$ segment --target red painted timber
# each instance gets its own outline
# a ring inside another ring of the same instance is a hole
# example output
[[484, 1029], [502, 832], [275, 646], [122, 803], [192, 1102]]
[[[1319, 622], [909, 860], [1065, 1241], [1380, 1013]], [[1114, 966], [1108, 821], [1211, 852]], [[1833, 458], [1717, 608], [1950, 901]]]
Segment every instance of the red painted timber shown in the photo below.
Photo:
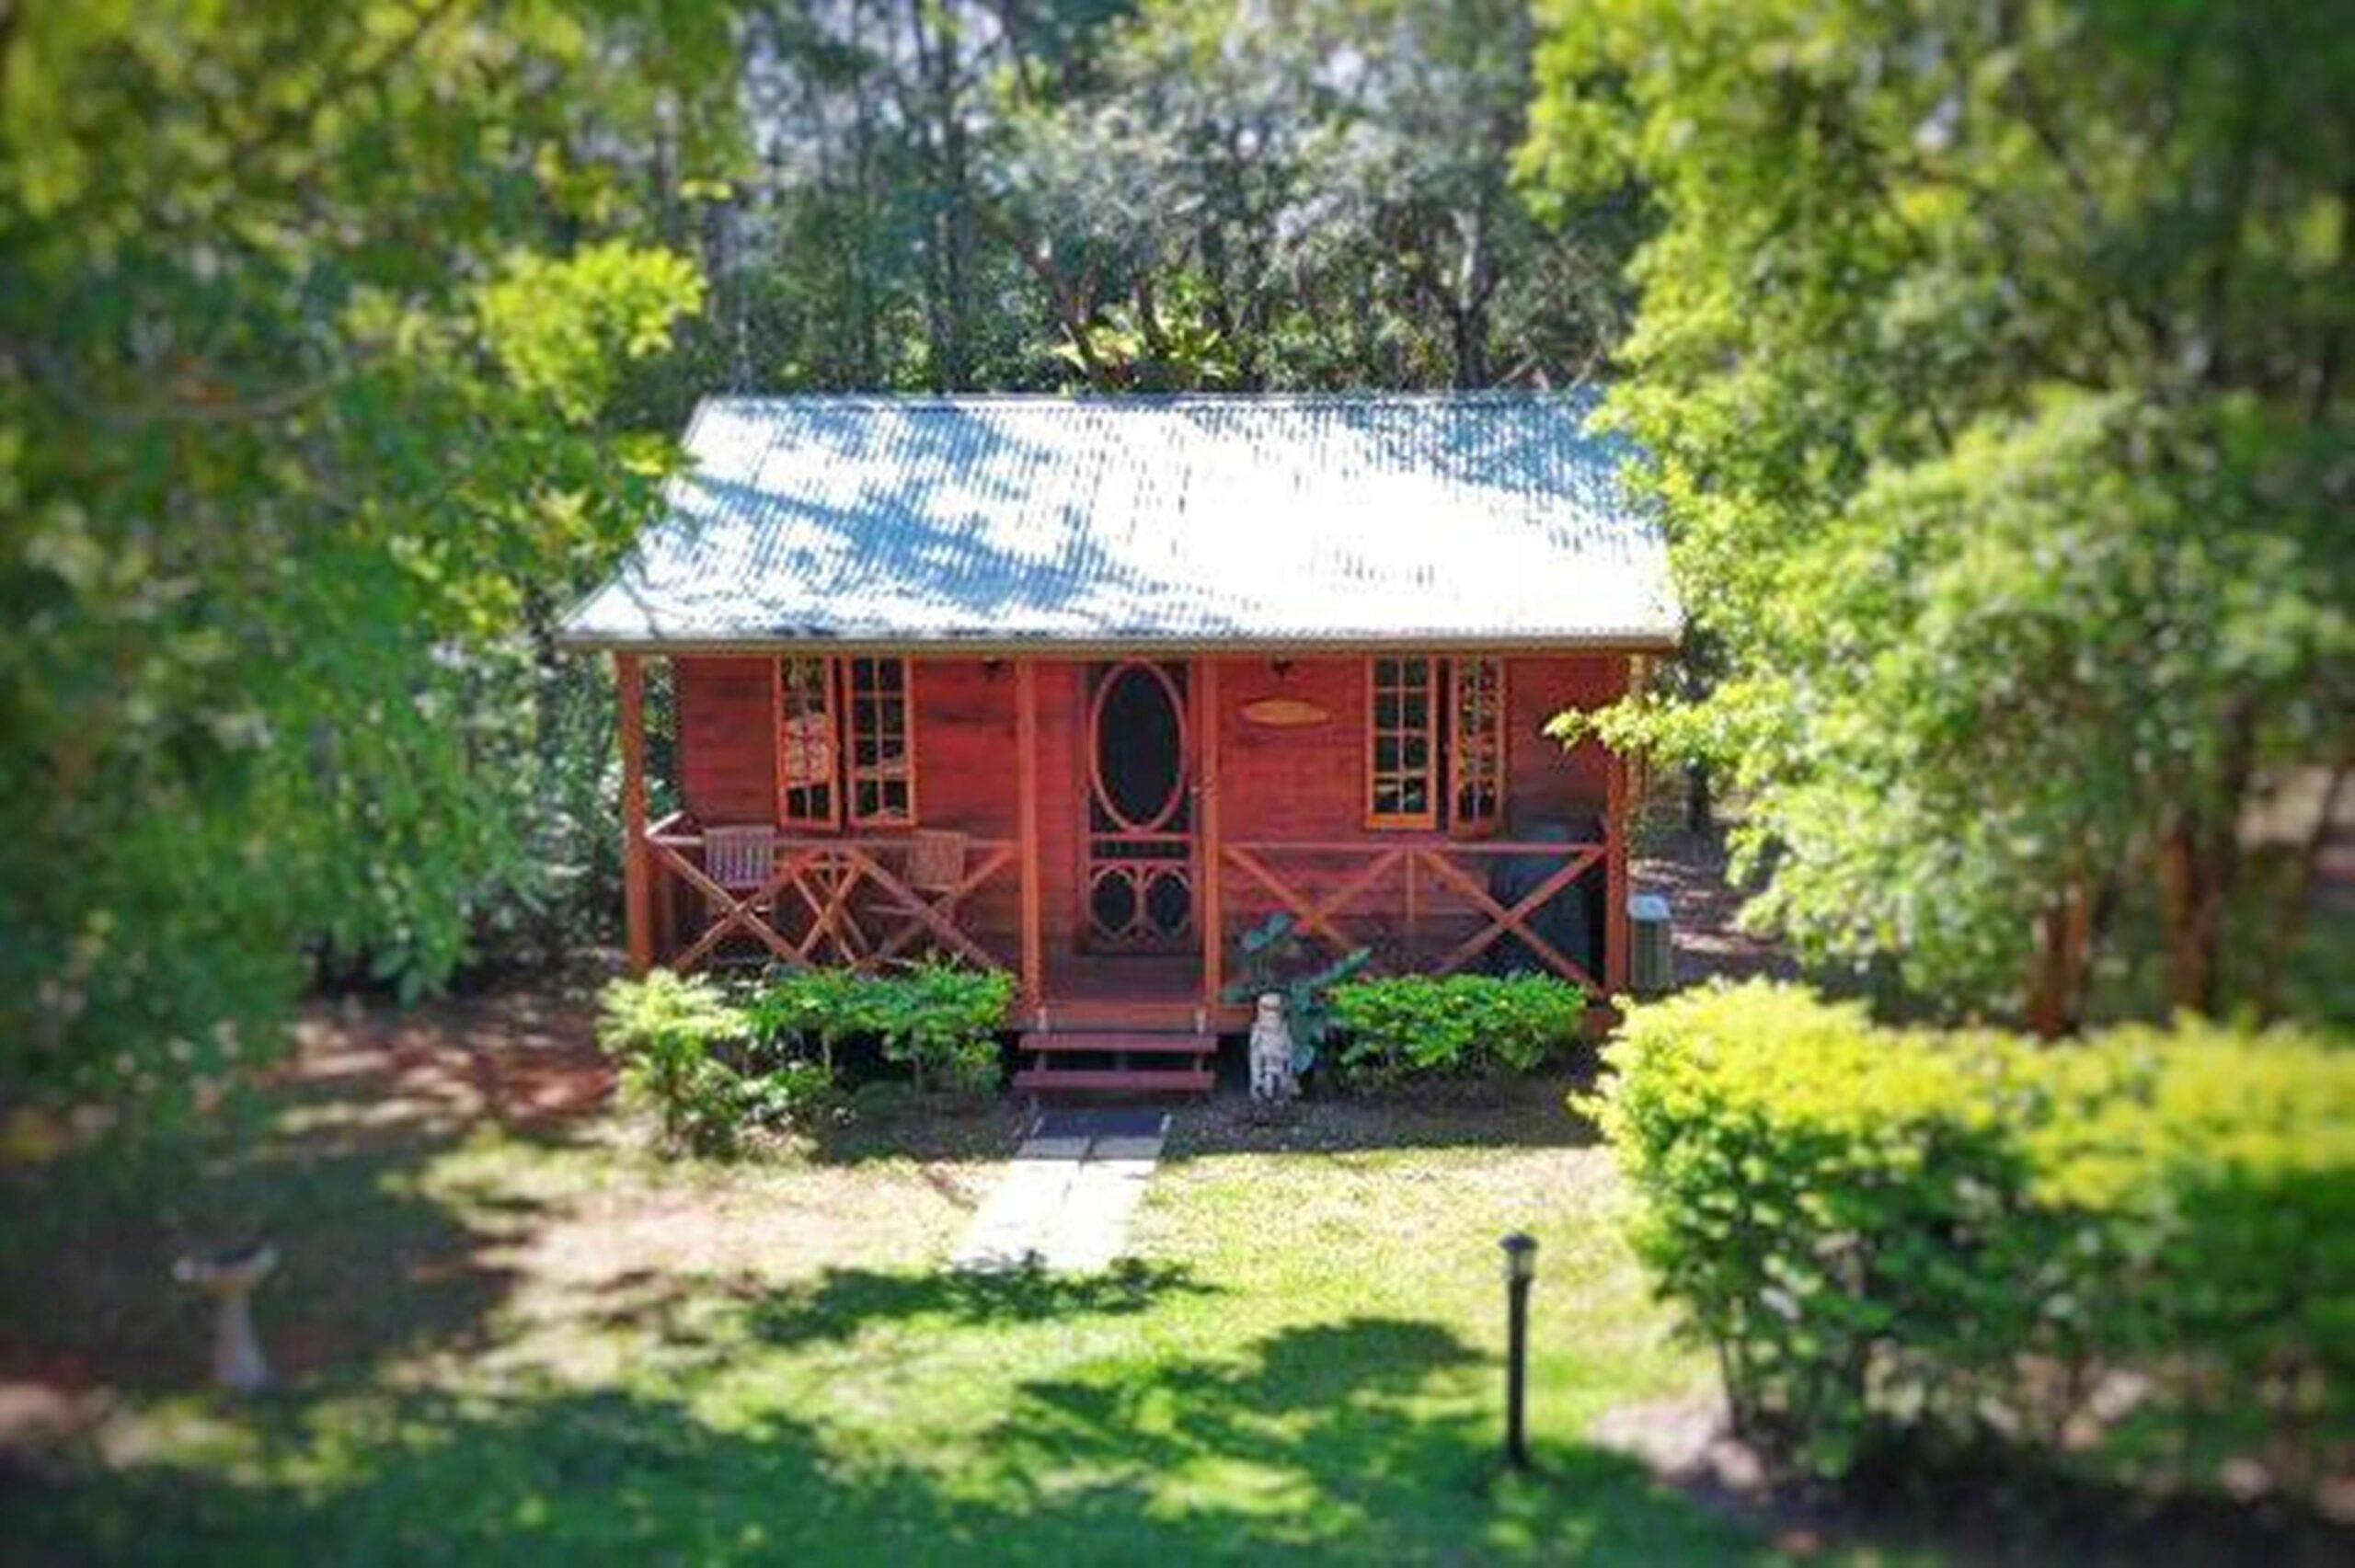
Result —
[[1207, 1056], [1216, 1053], [1217, 1038], [1210, 1035], [1167, 1032], [1107, 1031], [1028, 1032], [1021, 1037], [1021, 1049], [1037, 1053], [1117, 1052]]
[[1208, 1093], [1214, 1087], [1214, 1075], [1207, 1070], [1101, 1070], [1056, 1071], [1033, 1069], [1017, 1073], [1012, 1085], [1018, 1091], [1153, 1092], [1161, 1091]]

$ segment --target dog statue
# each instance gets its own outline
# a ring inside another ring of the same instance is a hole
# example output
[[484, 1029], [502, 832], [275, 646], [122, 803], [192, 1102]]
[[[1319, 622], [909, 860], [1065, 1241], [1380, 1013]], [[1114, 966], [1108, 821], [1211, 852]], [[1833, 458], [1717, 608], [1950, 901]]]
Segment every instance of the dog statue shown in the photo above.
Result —
[[1296, 1097], [1300, 1086], [1293, 1067], [1294, 1044], [1286, 1021], [1284, 1000], [1280, 993], [1269, 991], [1259, 996], [1248, 1044], [1251, 1094], [1255, 1101], [1276, 1104]]

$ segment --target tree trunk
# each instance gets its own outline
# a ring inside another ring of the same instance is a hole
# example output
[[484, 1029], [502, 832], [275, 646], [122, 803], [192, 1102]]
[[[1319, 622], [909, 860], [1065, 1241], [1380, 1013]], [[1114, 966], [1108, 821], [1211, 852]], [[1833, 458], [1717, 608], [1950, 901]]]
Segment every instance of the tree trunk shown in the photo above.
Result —
[[1714, 831], [1714, 805], [1711, 774], [1706, 763], [1689, 763], [1685, 769], [1685, 811], [1687, 831], [1697, 837], [1706, 838]]
[[2217, 1010], [2222, 989], [2221, 964], [2225, 916], [2240, 858], [2234, 830], [2182, 820], [2171, 826], [2160, 839], [2158, 868], [2167, 962], [2169, 1000], [2174, 1007], [2211, 1015]]
[[2059, 898], [2038, 916], [2039, 938], [2026, 1011], [2029, 1026], [2039, 1037], [2050, 1040], [2074, 1033], [2082, 1025], [2095, 927], [2094, 899], [2082, 878], [2070, 878]]
[[2203, 812], [2199, 799], [2174, 813], [2161, 832], [2156, 853], [2162, 919], [2165, 931], [2170, 1000], [2175, 1007], [2211, 1016], [2219, 1008], [2223, 991], [2223, 948], [2226, 919], [2243, 862], [2240, 818], [2254, 773], [2256, 718], [2254, 708], [2242, 704], [2230, 711], [2217, 786], [2207, 796]]
[[2280, 992], [2288, 960], [2303, 935], [2314, 895], [2319, 864], [2332, 836], [2338, 806], [2353, 763], [2343, 759], [2332, 767], [2315, 817], [2295, 850], [2287, 886], [2280, 890], [2268, 939], [2261, 953], [2256, 1001], [2261, 1020], [2269, 1023], [2279, 1017], [2281, 1005]]

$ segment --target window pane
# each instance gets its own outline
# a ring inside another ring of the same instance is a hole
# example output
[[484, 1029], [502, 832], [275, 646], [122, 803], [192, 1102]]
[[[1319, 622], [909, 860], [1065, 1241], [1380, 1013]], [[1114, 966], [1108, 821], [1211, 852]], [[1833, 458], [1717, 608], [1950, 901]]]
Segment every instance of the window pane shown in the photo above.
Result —
[[911, 741], [911, 675], [904, 659], [867, 657], [850, 660], [851, 687], [849, 755], [851, 816], [857, 822], [904, 825], [914, 821], [913, 774]]

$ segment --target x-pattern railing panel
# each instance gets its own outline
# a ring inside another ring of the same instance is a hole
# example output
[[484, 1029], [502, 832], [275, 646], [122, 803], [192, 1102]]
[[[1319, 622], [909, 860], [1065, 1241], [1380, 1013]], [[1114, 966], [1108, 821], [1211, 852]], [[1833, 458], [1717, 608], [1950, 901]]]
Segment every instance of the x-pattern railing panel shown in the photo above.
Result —
[[[1419, 871], [1455, 895], [1459, 907], [1486, 922], [1433, 961], [1407, 967], [1442, 975], [1456, 972], [1507, 936], [1515, 938], [1551, 970], [1594, 991], [1601, 990], [1588, 967], [1566, 954], [1533, 924], [1538, 913], [1604, 861], [1605, 844], [1483, 841], [1476, 842], [1417, 841], [1391, 845], [1341, 842], [1259, 842], [1225, 845], [1225, 860], [1292, 916], [1303, 934], [1321, 942], [1338, 956], [1362, 945], [1346, 930], [1345, 920], [1369, 913], [1369, 895], [1396, 874], [1410, 887]], [[1496, 862], [1507, 857], [1557, 862], [1536, 884], [1506, 903], [1461, 863]], [[1353, 854], [1368, 856], [1366, 864], [1320, 894], [1305, 889], [1285, 876], [1277, 863], [1289, 857], [1315, 856], [1328, 861]], [[1377, 905], [1380, 913], [1403, 912], [1411, 926], [1418, 918], [1411, 893], [1396, 910]], [[1407, 931], [1410, 953], [1420, 933]], [[1420, 919], [1433, 915], [1426, 897]]]
[[[919, 889], [898, 864], [910, 853], [907, 840], [892, 839], [778, 839], [774, 871], [756, 888], [729, 890], [696, 863], [704, 841], [675, 815], [650, 828], [646, 838], [655, 865], [701, 895], [713, 914], [706, 928], [669, 961], [676, 969], [691, 969], [707, 961], [732, 933], [750, 935], [788, 967], [832, 962], [867, 969], [900, 958], [926, 944], [986, 969], [1009, 967], [959, 923], [959, 910], [973, 896], [1014, 864], [1017, 846], [1005, 841], [971, 840], [970, 859], [957, 881], [946, 888]], [[807, 919], [786, 919], [783, 909], [798, 909]]]

